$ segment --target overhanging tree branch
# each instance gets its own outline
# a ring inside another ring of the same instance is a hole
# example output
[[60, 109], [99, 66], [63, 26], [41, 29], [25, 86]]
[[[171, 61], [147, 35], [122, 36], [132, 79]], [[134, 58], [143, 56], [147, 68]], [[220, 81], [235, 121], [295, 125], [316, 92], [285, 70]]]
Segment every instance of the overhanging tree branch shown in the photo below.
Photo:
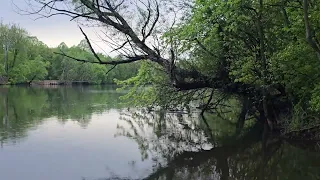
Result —
[[91, 51], [97, 60], [101, 63], [102, 61], [98, 55], [95, 51], [91, 44], [91, 43], [88, 37], [81, 27], [79, 25], [79, 28], [81, 31], [86, 40], [86, 41], [88, 44]]
[[107, 74], [111, 72], [115, 67], [116, 69], [117, 64], [114, 65], [114, 66], [109, 69], [106, 73]]
[[125, 64], [148, 59], [148, 56], [143, 55], [139, 56], [131, 57], [127, 57], [127, 59], [116, 61], [90, 61], [83, 59], [76, 58], [68, 55], [62, 51], [60, 52], [53, 52], [56, 54], [64, 56], [77, 61], [80, 62], [87, 63], [91, 63], [105, 65], [114, 65]]
[[[242, 94], [248, 93], [250, 90], [246, 89], [248, 85], [241, 83], [231, 83], [225, 80], [229, 78], [218, 75], [212, 77], [208, 77], [201, 72], [193, 68], [191, 69], [179, 67], [170, 58], [161, 57], [160, 51], [149, 47], [145, 39], [155, 31], [156, 24], [158, 23], [160, 15], [159, 5], [157, 0], [147, 0], [155, 6], [147, 5], [148, 10], [154, 17], [147, 20], [147, 24], [152, 24], [147, 28], [148, 25], [143, 26], [145, 35], [141, 39], [139, 34], [133, 30], [133, 27], [129, 25], [124, 16], [120, 12], [120, 4], [124, 3], [124, 0], [117, 5], [114, 5], [112, 1], [108, 0], [101, 1], [91, 0], [93, 1], [85, 0], [80, 0], [81, 5], [85, 8], [87, 8], [84, 12], [72, 10], [60, 9], [56, 6], [52, 6], [42, 1], [38, 2], [44, 6], [49, 8], [59, 13], [66, 13], [75, 18], [83, 18], [95, 21], [101, 23], [105, 26], [110, 26], [125, 37], [124, 43], [117, 48], [120, 49], [125, 48], [126, 44], [130, 45], [134, 54], [126, 56], [126, 59], [118, 61], [102, 61], [94, 50], [87, 36], [81, 28], [80, 29], [87, 41], [92, 52], [98, 61], [90, 61], [73, 57], [62, 52], [58, 52], [56, 53], [80, 62], [101, 64], [108, 65], [115, 65], [129, 63], [142, 60], [148, 60], [159, 64], [170, 77], [170, 83], [179, 91], [207, 88], [217, 89], [223, 92], [229, 93]], [[51, 2], [67, 2], [67, 0], [56, 0]], [[176, 59], [175, 55], [171, 57]], [[170, 50], [169, 52], [166, 54], [170, 54]], [[152, 10], [148, 8], [153, 8]]]

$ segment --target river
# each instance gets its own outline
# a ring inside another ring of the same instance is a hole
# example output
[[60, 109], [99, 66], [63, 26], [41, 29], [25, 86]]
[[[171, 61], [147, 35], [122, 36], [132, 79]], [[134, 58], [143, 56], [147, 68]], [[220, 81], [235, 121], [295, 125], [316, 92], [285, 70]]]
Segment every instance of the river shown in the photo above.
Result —
[[0, 180], [87, 180], [126, 179], [197, 179], [201, 180], [212, 179], [232, 180], [241, 179], [283, 179], [298, 180], [302, 179], [315, 180], [320, 179], [320, 156], [319, 149], [320, 145], [316, 142], [300, 142], [278, 138], [271, 136], [266, 139], [262, 137], [263, 130], [260, 125], [249, 122], [241, 132], [236, 132], [235, 125], [235, 113], [229, 113], [225, 115], [206, 115], [206, 124], [198, 113], [188, 110], [169, 110], [159, 109], [155, 111], [134, 108], [119, 102], [119, 97], [126, 92], [116, 91], [114, 86], [80, 86], [76, 87], [53, 87], [49, 88], [31, 87], [0, 87]]

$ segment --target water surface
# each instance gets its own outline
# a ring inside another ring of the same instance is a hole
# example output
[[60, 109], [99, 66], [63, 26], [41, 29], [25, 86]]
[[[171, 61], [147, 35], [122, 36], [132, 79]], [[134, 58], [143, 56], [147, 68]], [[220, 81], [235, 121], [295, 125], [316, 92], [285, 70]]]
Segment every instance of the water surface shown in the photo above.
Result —
[[136, 179], [263, 179], [320, 179], [320, 162], [319, 145], [315, 142], [298, 142], [281, 139], [276, 137], [262, 138], [263, 129], [258, 125], [249, 124], [240, 134], [235, 132], [236, 113], [230, 113], [220, 116], [216, 114], [206, 116], [207, 123], [195, 112], [191, 112], [185, 109], [164, 110], [150, 111], [142, 109], [136, 109], [120, 103], [118, 99], [124, 92], [117, 92], [113, 86], [91, 86], [87, 87], [55, 87], [51, 88], [21, 87], [0, 87], [0, 180], [69, 180]]

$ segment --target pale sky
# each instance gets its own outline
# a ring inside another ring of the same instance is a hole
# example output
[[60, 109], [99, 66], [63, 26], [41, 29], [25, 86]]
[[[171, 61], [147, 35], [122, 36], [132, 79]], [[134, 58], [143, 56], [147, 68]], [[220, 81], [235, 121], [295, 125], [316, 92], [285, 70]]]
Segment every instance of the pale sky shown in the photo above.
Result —
[[[39, 16], [35, 15], [20, 15], [17, 11], [17, 9], [14, 4], [18, 5], [21, 9], [28, 7], [25, 0], [0, 0], [0, 19], [6, 24], [10, 23], [14, 23], [27, 30], [32, 36], [36, 36], [38, 39], [46, 44], [50, 47], [54, 47], [58, 46], [61, 42], [65, 42], [68, 46], [77, 45], [84, 38], [78, 27], [76, 22], [71, 22], [69, 17], [60, 15], [48, 18], [45, 18], [34, 20]], [[94, 40], [93, 45], [97, 51], [102, 52], [101, 48], [108, 52], [108, 49], [104, 43], [98, 41], [98, 38], [95, 34], [94, 29], [89, 29], [84, 29], [90, 38]]]
[[[25, 12], [18, 11], [17, 5], [20, 9], [27, 10], [29, 9], [28, 2], [29, 0], [0, 0], [0, 20], [2, 19], [3, 23], [7, 24], [14, 23], [27, 30], [32, 36], [36, 36], [38, 39], [46, 44], [50, 47], [56, 47], [62, 42], [66, 43], [69, 47], [74, 45], [78, 45], [79, 43], [84, 37], [78, 27], [77, 23], [73, 21], [70, 21], [70, 17], [62, 15], [53, 16], [49, 18], [45, 18], [37, 19], [40, 15], [20, 15]], [[102, 53], [112, 56], [118, 55], [116, 52], [110, 53], [113, 49], [105, 43], [95, 34], [99, 33], [102, 37], [101, 31], [102, 29], [96, 28], [82, 27], [88, 36], [95, 50]], [[168, 27], [171, 26], [170, 22], [174, 19], [169, 16], [166, 20]], [[33, 4], [32, 7], [39, 7], [39, 4]]]

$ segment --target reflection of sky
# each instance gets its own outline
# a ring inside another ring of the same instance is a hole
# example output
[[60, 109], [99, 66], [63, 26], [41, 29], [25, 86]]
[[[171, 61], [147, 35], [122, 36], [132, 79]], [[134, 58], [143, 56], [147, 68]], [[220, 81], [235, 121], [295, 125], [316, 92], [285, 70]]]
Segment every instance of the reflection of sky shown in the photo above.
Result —
[[[53, 118], [47, 120], [44, 124], [29, 132], [27, 139], [15, 145], [5, 145], [0, 151], [0, 179], [13, 180], [29, 179], [36, 180], [57, 180], [57, 179], [80, 180], [82, 176], [90, 179], [94, 179], [108, 177], [110, 172], [123, 176], [130, 175], [144, 175], [149, 174], [145, 171], [152, 165], [150, 161], [141, 162], [141, 156], [136, 143], [124, 137], [114, 137], [117, 131], [116, 127], [119, 122], [119, 115], [117, 111], [109, 111], [111, 112], [98, 115], [93, 115], [90, 123], [86, 129], [82, 128], [77, 122], [69, 121], [64, 124], [60, 123]], [[135, 167], [129, 163], [136, 160]]]
[[[68, 46], [77, 45], [84, 38], [77, 26], [76, 22], [70, 22], [69, 20], [70, 18], [66, 16], [55, 16], [50, 18], [40, 19], [34, 20], [39, 16], [33, 15], [20, 15], [17, 9], [12, 2], [20, 8], [23, 9], [27, 9], [27, 5], [26, 1], [30, 0], [1, 0], [0, 5], [0, 17], [5, 24], [13, 23], [17, 24], [28, 31], [32, 36], [35, 36], [50, 47], [54, 47], [58, 46], [61, 42], [65, 42]], [[96, 33], [100, 30], [91, 28], [83, 28], [89, 36], [94, 42], [93, 44], [98, 51], [103, 52], [101, 49], [102, 48], [108, 52], [109, 51], [105, 44], [98, 40]]]

